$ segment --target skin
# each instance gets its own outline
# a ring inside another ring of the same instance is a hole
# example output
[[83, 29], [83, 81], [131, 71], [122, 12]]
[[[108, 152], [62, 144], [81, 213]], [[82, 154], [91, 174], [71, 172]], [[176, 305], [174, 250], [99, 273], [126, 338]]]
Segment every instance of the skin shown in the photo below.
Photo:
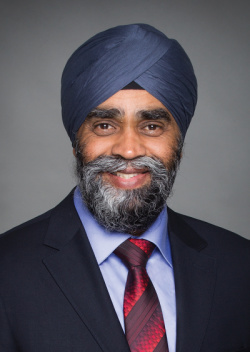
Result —
[[[104, 155], [111, 156], [119, 156], [127, 160], [132, 160], [138, 157], [144, 156], [155, 157], [161, 160], [166, 167], [171, 159], [179, 137], [180, 131], [177, 124], [172, 116], [165, 106], [157, 99], [145, 90], [121, 90], [112, 96], [101, 104], [89, 114], [77, 133], [77, 137], [80, 142], [86, 163]], [[150, 174], [146, 168], [142, 169], [136, 169], [130, 165], [124, 170], [120, 170], [117, 174], [103, 173], [103, 178], [115, 187], [125, 189], [133, 189], [141, 187], [150, 182]]]

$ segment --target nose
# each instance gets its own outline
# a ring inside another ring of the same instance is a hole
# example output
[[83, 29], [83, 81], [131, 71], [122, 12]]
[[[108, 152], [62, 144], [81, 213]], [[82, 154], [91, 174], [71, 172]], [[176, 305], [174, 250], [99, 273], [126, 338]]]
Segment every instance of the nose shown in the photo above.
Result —
[[137, 157], [144, 156], [146, 155], [146, 149], [138, 133], [132, 129], [127, 129], [129, 130], [124, 131], [117, 136], [117, 138], [112, 147], [112, 155], [116, 156], [120, 156], [126, 159], [133, 159]]

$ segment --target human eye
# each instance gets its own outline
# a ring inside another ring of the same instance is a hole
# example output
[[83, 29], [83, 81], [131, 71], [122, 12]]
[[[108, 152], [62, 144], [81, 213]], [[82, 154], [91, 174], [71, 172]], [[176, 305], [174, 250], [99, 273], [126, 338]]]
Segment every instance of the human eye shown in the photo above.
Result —
[[101, 136], [107, 136], [112, 134], [115, 133], [116, 128], [115, 127], [115, 126], [107, 122], [100, 122], [93, 125], [93, 131], [96, 135]]
[[154, 137], [156, 137], [160, 136], [163, 132], [164, 130], [164, 126], [159, 123], [152, 122], [154, 123], [146, 123], [141, 126], [141, 132], [146, 135]]

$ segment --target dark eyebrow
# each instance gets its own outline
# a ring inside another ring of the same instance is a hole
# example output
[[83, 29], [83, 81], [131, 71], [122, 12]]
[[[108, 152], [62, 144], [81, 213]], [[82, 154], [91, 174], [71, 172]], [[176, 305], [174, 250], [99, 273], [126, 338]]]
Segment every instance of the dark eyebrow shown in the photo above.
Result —
[[141, 119], [150, 120], [157, 120], [162, 119], [168, 122], [171, 122], [171, 117], [170, 113], [166, 110], [161, 108], [157, 109], [149, 110], [142, 110], [138, 112], [137, 111], [137, 116], [141, 118]]
[[[164, 120], [168, 122], [171, 122], [171, 117], [170, 113], [166, 110], [162, 108], [158, 108], [160, 109], [145, 110], [141, 110], [136, 113], [137, 118], [141, 120]], [[119, 118], [123, 117], [124, 113], [125, 112], [118, 110], [120, 109], [113, 108], [107, 109], [97, 108], [93, 108], [89, 113], [86, 118], [86, 120], [88, 120], [94, 118], [99, 118], [104, 119], [111, 118], [111, 119], [115, 118]]]
[[119, 110], [115, 108], [107, 109], [93, 108], [88, 114], [86, 118], [86, 119], [90, 119], [95, 117], [98, 118], [114, 118], [122, 115], [120, 111], [121, 110]]

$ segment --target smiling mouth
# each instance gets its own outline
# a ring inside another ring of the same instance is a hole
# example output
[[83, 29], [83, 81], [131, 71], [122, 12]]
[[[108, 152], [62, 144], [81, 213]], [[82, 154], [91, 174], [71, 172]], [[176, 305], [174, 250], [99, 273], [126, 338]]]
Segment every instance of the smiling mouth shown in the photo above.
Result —
[[150, 174], [149, 170], [145, 168], [144, 169], [134, 168], [128, 167], [128, 168], [121, 170], [113, 172], [107, 172], [103, 174], [104, 178], [114, 186], [118, 188], [127, 189], [133, 189], [141, 187], [146, 184], [149, 180]]
[[147, 172], [145, 171], [146, 172], [134, 173], [126, 173], [120, 172], [112, 173], [116, 176], [120, 177], [124, 179], [129, 179], [135, 177], [139, 175], [144, 174]]

